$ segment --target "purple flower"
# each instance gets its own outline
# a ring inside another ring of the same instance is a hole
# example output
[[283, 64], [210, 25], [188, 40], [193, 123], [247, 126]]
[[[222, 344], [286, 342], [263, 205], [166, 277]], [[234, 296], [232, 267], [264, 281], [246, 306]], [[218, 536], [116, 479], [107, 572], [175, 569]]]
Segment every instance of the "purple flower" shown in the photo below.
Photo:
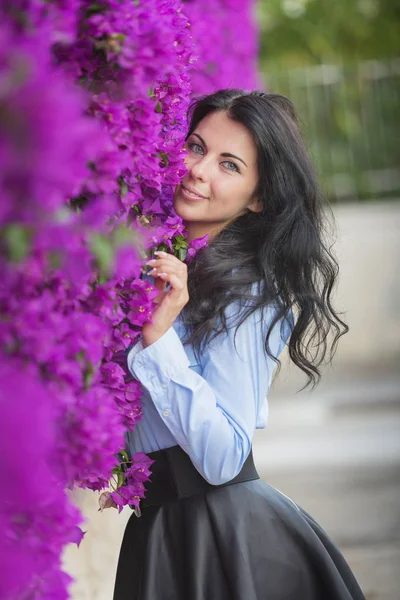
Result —
[[99, 498], [99, 509], [97, 509], [101, 512], [106, 508], [117, 508], [117, 504], [115, 502], [112, 496], [112, 492], [106, 491], [101, 494]]
[[0, 474], [4, 483], [0, 495], [0, 558], [3, 568], [0, 596], [6, 600], [18, 597], [59, 600], [68, 598], [69, 577], [61, 571], [61, 552], [68, 542], [80, 543], [84, 534], [79, 527], [83, 517], [64, 492], [65, 487], [77, 485], [99, 491], [114, 487], [100, 496], [100, 507], [138, 505], [144, 495], [152, 461], [142, 453], [135, 455], [115, 488], [113, 475], [121, 470], [116, 457], [123, 451], [125, 431], [133, 429], [142, 416], [141, 385], [126, 371], [126, 350], [152, 316], [158, 291], [148, 280], [141, 279], [143, 262], [159, 245], [189, 260], [207, 243], [206, 237], [187, 244], [183, 221], [173, 211], [173, 189], [186, 173], [182, 148], [187, 129], [187, 112], [193, 88], [196, 95], [232, 84], [250, 88], [256, 79], [257, 42], [250, 14], [251, 2], [236, 0], [195, 0], [182, 6], [180, 0], [103, 0], [89, 5], [83, 0], [19, 0], [1, 5], [2, 35], [0, 42], [0, 102], [3, 117], [0, 121], [0, 226], [3, 234], [0, 255]]
[[[0, 493], [0, 522], [2, 529], [0, 544], [0, 558], [3, 569], [0, 584], [0, 598], [13, 598], [28, 591], [34, 599], [41, 597], [43, 582], [53, 582], [47, 589], [64, 588], [69, 578], [60, 571], [60, 555], [65, 544], [76, 539], [77, 528], [82, 519], [77, 509], [69, 504], [63, 488], [55, 478], [52, 470], [56, 437], [55, 417], [57, 409], [52, 397], [44, 388], [33, 367], [28, 367], [21, 361], [10, 361], [2, 357], [0, 361], [0, 421], [1, 425], [0, 446], [0, 474], [3, 484]], [[12, 485], [5, 484], [12, 481]]]
[[0, 94], [3, 114], [7, 116], [0, 128], [0, 162], [2, 166], [0, 177], [0, 194], [3, 198], [0, 221], [7, 222], [18, 220], [34, 222], [47, 220], [50, 212], [64, 206], [68, 196], [77, 194], [90, 173], [87, 165], [90, 160], [94, 160], [101, 146], [101, 131], [97, 123], [84, 115], [87, 100], [83, 92], [66, 79], [61, 72], [52, 66], [47, 46], [40, 36], [16, 40], [5, 28], [0, 43]]
[[186, 261], [186, 262], [190, 262], [194, 257], [198, 251], [199, 250], [204, 247], [207, 246], [208, 242], [209, 235], [207, 234], [201, 238], [197, 238], [193, 240], [189, 243], [189, 247], [187, 252]]

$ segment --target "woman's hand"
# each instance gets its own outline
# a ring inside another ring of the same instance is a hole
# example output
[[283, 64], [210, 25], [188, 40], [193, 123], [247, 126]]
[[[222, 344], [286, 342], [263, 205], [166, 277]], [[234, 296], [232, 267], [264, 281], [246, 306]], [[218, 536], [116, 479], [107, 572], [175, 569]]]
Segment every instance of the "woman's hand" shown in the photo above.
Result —
[[[187, 265], [173, 255], [159, 251], [154, 253], [159, 258], [148, 261], [148, 263], [153, 269], [148, 273], [155, 278], [154, 285], [160, 290], [160, 294], [156, 297], [155, 301], [158, 305], [154, 311], [152, 317], [152, 323], [145, 323], [142, 331], [143, 343], [144, 347], [148, 346], [156, 341], [170, 328], [181, 311], [188, 301], [189, 297], [187, 286]], [[166, 289], [167, 283], [172, 287], [167, 291]]]

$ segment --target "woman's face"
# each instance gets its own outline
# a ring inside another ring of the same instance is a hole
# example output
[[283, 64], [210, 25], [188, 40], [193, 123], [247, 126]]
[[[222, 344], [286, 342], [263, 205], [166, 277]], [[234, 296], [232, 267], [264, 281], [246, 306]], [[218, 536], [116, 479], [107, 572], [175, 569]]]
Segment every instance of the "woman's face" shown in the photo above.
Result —
[[252, 136], [245, 126], [229, 118], [225, 112], [213, 112], [206, 116], [197, 126], [186, 142], [187, 155], [185, 161], [188, 171], [174, 192], [174, 209], [186, 224], [190, 240], [208, 234], [215, 234], [236, 217], [246, 212], [247, 208], [256, 211], [260, 210], [254, 195], [257, 183], [257, 152]]

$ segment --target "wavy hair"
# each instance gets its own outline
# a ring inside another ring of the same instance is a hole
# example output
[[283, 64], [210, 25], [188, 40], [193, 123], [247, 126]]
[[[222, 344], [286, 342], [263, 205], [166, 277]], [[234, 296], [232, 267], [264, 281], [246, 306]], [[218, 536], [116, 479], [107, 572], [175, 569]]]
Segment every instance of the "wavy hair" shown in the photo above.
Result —
[[[270, 335], [275, 325], [293, 319], [288, 346], [290, 360], [307, 375], [306, 386], [314, 387], [320, 378], [320, 365], [335, 355], [338, 339], [349, 330], [332, 305], [332, 294], [338, 274], [338, 266], [327, 240], [329, 223], [333, 223], [333, 216], [328, 203], [319, 191], [315, 171], [302, 139], [294, 106], [287, 98], [279, 94], [227, 89], [196, 99], [189, 109], [189, 125], [188, 138], [201, 120], [213, 111], [224, 111], [231, 119], [244, 125], [252, 135], [257, 149], [258, 161], [258, 182], [255, 194], [263, 206], [261, 212], [248, 211], [226, 225], [207, 246], [199, 251], [188, 269], [189, 301], [182, 312], [188, 331], [186, 341], [192, 344], [196, 355], [213, 339], [227, 329], [226, 308], [233, 300], [247, 306], [237, 327], [254, 311], [274, 304], [277, 308], [273, 321], [270, 325], [265, 340], [266, 352], [280, 365], [279, 360], [272, 355], [269, 346]], [[256, 282], [257, 295], [251, 294], [251, 288]]]

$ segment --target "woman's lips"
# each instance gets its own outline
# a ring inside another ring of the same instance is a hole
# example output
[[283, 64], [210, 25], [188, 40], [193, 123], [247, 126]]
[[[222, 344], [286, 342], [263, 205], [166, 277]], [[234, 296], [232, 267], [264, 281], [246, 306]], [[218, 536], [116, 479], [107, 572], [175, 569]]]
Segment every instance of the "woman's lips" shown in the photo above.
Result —
[[193, 192], [183, 184], [181, 184], [181, 190], [184, 196], [188, 199], [192, 201], [198, 201], [206, 199], [205, 197]]

